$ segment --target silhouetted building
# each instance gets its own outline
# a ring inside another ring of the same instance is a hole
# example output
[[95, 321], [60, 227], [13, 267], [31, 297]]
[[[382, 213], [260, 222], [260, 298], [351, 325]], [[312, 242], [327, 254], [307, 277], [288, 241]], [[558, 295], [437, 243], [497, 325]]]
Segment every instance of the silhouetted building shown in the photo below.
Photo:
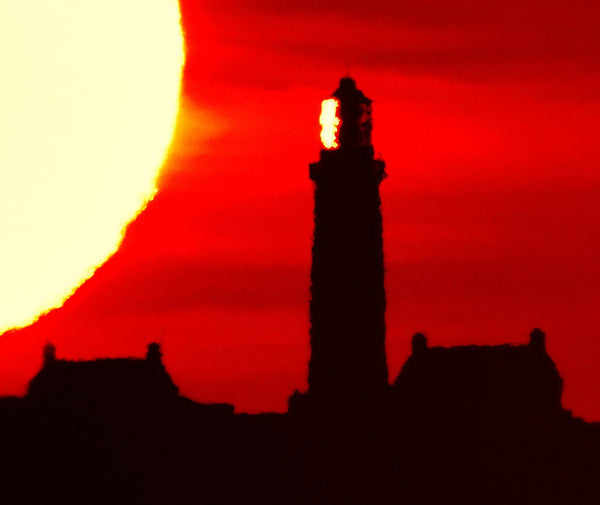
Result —
[[[385, 349], [385, 299], [382, 230], [382, 218], [380, 208], [379, 184], [385, 176], [383, 161], [374, 159], [374, 151], [371, 142], [371, 101], [358, 89], [351, 78], [342, 78], [332, 99], [324, 101], [321, 121], [325, 129], [329, 127], [330, 138], [324, 142], [319, 161], [310, 165], [309, 175], [314, 182], [314, 239], [312, 253], [310, 316], [311, 355], [308, 380], [310, 389], [304, 400], [313, 405], [341, 406], [347, 403], [370, 403], [379, 400], [389, 386]], [[291, 409], [299, 396], [291, 397]], [[330, 115], [326, 118], [326, 105], [330, 106]]]
[[57, 359], [54, 346], [48, 343], [43, 350], [43, 363], [41, 369], [30, 382], [27, 394], [27, 399], [51, 405], [93, 405], [97, 408], [113, 404], [134, 405], [145, 403], [158, 402], [177, 397], [178, 391], [162, 362], [162, 357], [159, 344], [151, 343], [148, 347], [145, 359], [135, 358], [107, 358], [88, 361], [73, 361]]
[[392, 387], [393, 399], [403, 416], [413, 418], [420, 423], [459, 423], [464, 426], [475, 424], [479, 426], [510, 422], [525, 423], [543, 418], [552, 419], [564, 413], [561, 404], [562, 380], [554, 363], [546, 351], [544, 333], [536, 328], [530, 335], [529, 345], [461, 346], [447, 348], [428, 347], [425, 335], [417, 334], [412, 339], [412, 354], [406, 362]]

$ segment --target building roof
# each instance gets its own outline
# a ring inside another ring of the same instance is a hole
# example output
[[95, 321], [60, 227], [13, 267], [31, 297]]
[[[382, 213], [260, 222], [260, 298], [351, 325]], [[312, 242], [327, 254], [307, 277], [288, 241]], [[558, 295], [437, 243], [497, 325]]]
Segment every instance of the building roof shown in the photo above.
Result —
[[73, 361], [56, 359], [53, 346], [47, 346], [44, 352], [44, 362], [41, 369], [30, 382], [27, 395], [29, 399], [48, 402], [92, 402], [99, 403], [144, 402], [163, 399], [177, 395], [178, 391], [162, 363], [159, 344], [149, 344], [146, 358], [106, 358], [88, 361]]
[[413, 353], [408, 359], [392, 387], [396, 399], [406, 410], [428, 416], [443, 415], [462, 417], [474, 416], [483, 417], [544, 414], [561, 411], [562, 380], [553, 361], [547, 353], [545, 346], [545, 335], [539, 330], [533, 330], [529, 344], [523, 345], [513, 345], [438, 347], [428, 347], [425, 337], [419, 333], [413, 337]]

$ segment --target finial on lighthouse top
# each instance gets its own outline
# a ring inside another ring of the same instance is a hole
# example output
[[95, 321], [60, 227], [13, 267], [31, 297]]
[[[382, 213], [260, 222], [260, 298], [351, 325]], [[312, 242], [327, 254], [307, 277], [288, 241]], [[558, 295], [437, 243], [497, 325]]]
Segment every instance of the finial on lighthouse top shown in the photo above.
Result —
[[329, 150], [340, 149], [352, 149], [358, 147], [371, 146], [371, 132], [372, 128], [371, 115], [371, 107], [372, 101], [365, 96], [356, 86], [355, 81], [349, 77], [343, 77], [340, 81], [339, 88], [332, 94], [333, 98], [323, 100], [320, 121], [322, 126], [321, 139], [324, 147]]

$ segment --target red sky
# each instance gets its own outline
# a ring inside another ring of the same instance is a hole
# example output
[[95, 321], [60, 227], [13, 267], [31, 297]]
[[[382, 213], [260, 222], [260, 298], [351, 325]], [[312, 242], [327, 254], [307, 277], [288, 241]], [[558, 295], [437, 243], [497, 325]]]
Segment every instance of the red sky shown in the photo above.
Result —
[[392, 380], [409, 353], [411, 334], [425, 331], [432, 345], [525, 343], [533, 326], [547, 332], [547, 347], [565, 381], [564, 405], [588, 420], [600, 420], [600, 171], [600, 14], [597, 1], [382, 1], [181, 0], [188, 53], [179, 123], [169, 159], [162, 171], [159, 194], [127, 232], [121, 250], [63, 306], [31, 326], [0, 338], [0, 394], [20, 394], [41, 363], [41, 348], [46, 339], [56, 344], [58, 355], [70, 359], [143, 354], [147, 342], [161, 340], [167, 366], [182, 393], [198, 401], [234, 402], [238, 411], [285, 410], [287, 395], [306, 386], [308, 348], [308, 295], [312, 225], [312, 191], [307, 164], [319, 158], [319, 103], [336, 89], [340, 77], [349, 74], [374, 102], [374, 146], [387, 164], [388, 177], [382, 185], [388, 304], [388, 358]]

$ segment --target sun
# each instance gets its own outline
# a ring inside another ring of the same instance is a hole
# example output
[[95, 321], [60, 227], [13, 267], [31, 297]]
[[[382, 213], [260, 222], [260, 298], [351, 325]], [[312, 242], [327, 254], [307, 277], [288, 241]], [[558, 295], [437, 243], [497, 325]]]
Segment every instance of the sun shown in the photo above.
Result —
[[178, 0], [29, 0], [2, 3], [0, 7], [0, 184], [0, 331], [28, 324], [45, 311], [58, 306], [119, 247], [124, 227], [155, 194], [157, 176], [172, 137], [178, 107], [184, 51]]

